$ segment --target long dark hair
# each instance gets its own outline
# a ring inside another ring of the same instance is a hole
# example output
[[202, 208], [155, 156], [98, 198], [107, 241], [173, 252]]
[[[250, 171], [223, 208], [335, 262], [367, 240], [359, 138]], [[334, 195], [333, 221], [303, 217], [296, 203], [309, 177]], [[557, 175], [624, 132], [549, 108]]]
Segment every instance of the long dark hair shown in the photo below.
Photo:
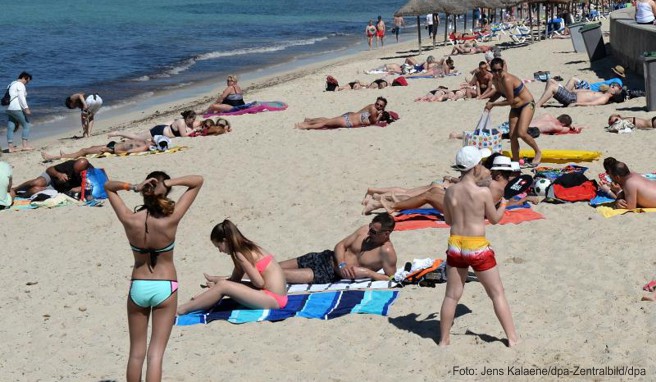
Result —
[[224, 220], [224, 221], [216, 225], [213, 229], [210, 236], [211, 240], [216, 243], [225, 241], [228, 253], [233, 259], [236, 253], [240, 253], [246, 257], [249, 262], [254, 263], [255, 261], [252, 253], [261, 251], [260, 247], [252, 241], [245, 237], [239, 230], [234, 223], [227, 219]]
[[[171, 190], [168, 186], [164, 195], [156, 195], [154, 192], [154, 188], [147, 186], [141, 192], [144, 203], [139, 209], [140, 210], [146, 209], [150, 215], [157, 217], [170, 216], [174, 210], [175, 202], [171, 200], [167, 197]], [[169, 175], [162, 171], [154, 171], [147, 175], [146, 179], [154, 178], [163, 184], [164, 181], [171, 179]]]
[[196, 116], [196, 112], [192, 110], [186, 110], [181, 113], [181, 116], [185, 119], [187, 119], [188, 117], [192, 118], [191, 117], [195, 118]]

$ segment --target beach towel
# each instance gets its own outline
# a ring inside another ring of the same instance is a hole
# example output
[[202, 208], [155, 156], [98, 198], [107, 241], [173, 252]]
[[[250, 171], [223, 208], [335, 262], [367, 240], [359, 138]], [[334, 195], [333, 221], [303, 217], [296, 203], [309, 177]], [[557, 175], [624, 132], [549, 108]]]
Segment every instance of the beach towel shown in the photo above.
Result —
[[608, 218], [616, 216], [625, 214], [628, 212], [641, 213], [656, 212], [656, 208], [646, 208], [624, 209], [616, 209], [611, 207], [605, 206], [597, 206], [596, 209], [603, 217]]
[[[394, 231], [402, 231], [429, 228], [449, 228], [441, 214], [423, 214], [417, 213], [405, 214], [401, 213], [394, 217], [396, 223]], [[507, 224], [521, 224], [519, 223], [535, 220], [544, 219], [543, 215], [537, 212], [533, 211], [528, 203], [527, 203], [508, 209], [504, 212], [504, 216], [498, 224], [504, 225]]]
[[205, 118], [209, 118], [215, 116], [234, 116], [246, 114], [253, 114], [261, 112], [272, 111], [279, 111], [286, 110], [288, 106], [286, 103], [279, 101], [255, 101], [247, 104], [238, 106], [234, 106], [230, 111], [226, 112], [215, 112], [207, 113], [202, 116]]
[[590, 200], [589, 204], [593, 207], [595, 207], [606, 204], [614, 203], [617, 200], [611, 197], [602, 190], [598, 189], [596, 194], [594, 198]]
[[377, 281], [367, 278], [354, 280], [344, 279], [330, 283], [322, 284], [288, 284], [287, 289], [287, 294], [302, 293], [312, 293], [329, 291], [344, 290], [382, 289], [390, 289], [399, 285], [393, 280], [381, 281]]
[[289, 295], [287, 306], [282, 309], [247, 309], [231, 299], [223, 299], [214, 307], [207, 311], [193, 312], [176, 318], [176, 325], [181, 326], [193, 325], [202, 323], [206, 324], [216, 320], [224, 320], [236, 324], [265, 321], [280, 321], [292, 317], [312, 318], [326, 320], [337, 318], [349, 314], [374, 314], [386, 316], [390, 307], [398, 297], [398, 291], [384, 290], [349, 290], [345, 291], [333, 291], [320, 293]]
[[43, 207], [48, 208], [63, 207], [61, 206], [76, 205], [81, 206], [86, 204], [62, 193], [57, 193], [56, 195], [43, 200], [38, 200], [41, 198], [33, 198], [35, 199], [19, 197], [14, 198], [13, 204], [2, 211], [15, 211], [35, 209]]
[[371, 69], [373, 70], [364, 71], [365, 74], [389, 74], [389, 72], [383, 69]]
[[159, 150], [150, 150], [145, 152], [131, 153], [125, 153], [117, 154], [109, 153], [93, 154], [85, 156], [87, 158], [101, 158], [116, 157], [137, 156], [152, 155], [161, 154], [176, 153], [180, 151], [184, 150], [188, 148], [187, 146], [175, 146], [163, 151]]

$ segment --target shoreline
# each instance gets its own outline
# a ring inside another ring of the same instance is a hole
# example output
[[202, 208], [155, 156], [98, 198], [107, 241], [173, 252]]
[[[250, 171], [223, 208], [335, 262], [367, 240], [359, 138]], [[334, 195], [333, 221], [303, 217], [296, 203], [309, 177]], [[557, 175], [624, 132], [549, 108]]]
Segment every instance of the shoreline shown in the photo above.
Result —
[[[95, 125], [91, 137], [107, 134], [112, 131], [130, 129], [158, 119], [168, 120], [179, 117], [179, 113], [190, 108], [200, 113], [216, 96], [224, 87], [225, 74], [216, 77], [178, 88], [158, 91], [149, 96], [142, 95], [127, 100], [123, 103], [101, 111], [96, 117]], [[359, 40], [350, 45], [338, 50], [311, 54], [303, 58], [295, 58], [253, 71], [238, 73], [246, 99], [250, 102], [251, 93], [274, 86], [297, 77], [304, 76], [330, 66], [337, 66], [349, 60], [359, 59], [359, 55], [377, 51], [376, 49], [366, 50], [367, 42]], [[35, 146], [50, 146], [55, 141], [84, 139], [76, 136], [81, 133], [80, 127], [64, 127], [79, 124], [79, 112], [73, 111], [61, 119], [41, 124], [37, 131], [33, 130], [30, 142]], [[53, 128], [56, 132], [46, 134], [41, 131]], [[329, 57], [336, 53], [338, 57]], [[407, 41], [398, 44], [411, 43]]]

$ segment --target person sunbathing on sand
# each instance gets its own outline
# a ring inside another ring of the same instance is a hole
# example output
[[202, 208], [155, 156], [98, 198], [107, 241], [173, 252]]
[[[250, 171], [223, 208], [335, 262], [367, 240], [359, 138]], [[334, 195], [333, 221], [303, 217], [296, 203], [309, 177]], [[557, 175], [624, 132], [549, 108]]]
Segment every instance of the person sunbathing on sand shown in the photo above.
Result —
[[41, 155], [44, 161], [49, 161], [61, 159], [74, 159], [94, 154], [102, 154], [106, 153], [117, 154], [129, 154], [149, 151], [153, 141], [146, 141], [138, 139], [132, 139], [130, 140], [120, 142], [112, 141], [105, 145], [98, 145], [80, 149], [81, 150], [71, 153], [66, 153], [60, 151], [59, 155], [48, 154], [48, 153], [42, 150]]
[[414, 74], [422, 75], [429, 74], [436, 76], [441, 76], [450, 74], [455, 68], [453, 58], [449, 57], [437, 61], [433, 56], [429, 56], [425, 63], [420, 63], [413, 57], [406, 58], [405, 62], [401, 65], [392, 63], [386, 64], [382, 67], [373, 69], [375, 71], [385, 71], [392, 74], [401, 74], [411, 76]]
[[373, 81], [369, 84], [364, 83], [358, 80], [352, 81], [347, 84], [342, 86], [338, 86], [334, 88], [334, 91], [357, 90], [366, 89], [383, 89], [389, 86], [392, 80], [383, 79], [385, 78], [381, 78]]
[[11, 196], [29, 197], [39, 192], [50, 188], [62, 193], [70, 194], [79, 193], [81, 190], [82, 176], [82, 172], [93, 167], [87, 159], [82, 158], [75, 160], [70, 160], [48, 167], [40, 176], [22, 183], [11, 190]]
[[444, 198], [444, 221], [451, 226], [447, 252], [447, 282], [444, 298], [440, 312], [440, 348], [450, 345], [450, 335], [457, 305], [463, 293], [469, 267], [472, 267], [493, 303], [495, 313], [507, 337], [509, 347], [515, 346], [519, 340], [500, 277], [495, 258], [495, 254], [485, 236], [485, 218], [492, 224], [498, 223], [504, 215], [507, 201], [503, 198], [497, 209], [491, 190], [477, 186], [475, 180], [482, 167], [480, 163], [482, 156], [476, 147], [468, 146], [461, 148], [456, 157], [456, 166], [462, 173], [460, 182], [449, 187]]
[[[291, 284], [302, 284], [309, 283], [322, 284], [329, 283], [342, 279], [370, 278], [376, 280], [388, 280], [396, 273], [397, 256], [393, 245], [389, 238], [395, 226], [394, 218], [388, 214], [380, 214], [375, 216], [370, 224], [362, 226], [338, 243], [333, 250], [326, 250], [322, 252], [310, 253], [300, 257], [284, 261], [280, 263], [285, 275], [286, 280]], [[384, 274], [378, 273], [383, 268]]]
[[619, 120], [625, 120], [630, 122], [638, 129], [656, 129], [656, 116], [650, 119], [646, 119], [637, 117], [623, 117], [618, 114], [611, 114], [608, 119], [608, 125], [611, 126], [615, 124]]
[[170, 138], [191, 136], [194, 131], [199, 131], [202, 124], [202, 122], [196, 120], [196, 113], [191, 110], [187, 110], [181, 113], [183, 118], [179, 118], [165, 124], [158, 125], [146, 131], [140, 133], [112, 132], [108, 133], [108, 138], [115, 137], [121, 137], [129, 139], [136, 139], [147, 140], [151, 139], [157, 135], [162, 135]]
[[[426, 186], [418, 187], [410, 189], [404, 189], [395, 187], [376, 189], [369, 189], [373, 191], [371, 198], [366, 195], [363, 201], [364, 207], [362, 214], [367, 215], [380, 208], [384, 208], [389, 213], [408, 209], [425, 207], [434, 208], [440, 211], [444, 208], [444, 195], [448, 187], [452, 184], [459, 182], [460, 178], [450, 177], [444, 177], [444, 182], [435, 181]], [[487, 157], [485, 164], [477, 174], [476, 183], [481, 187], [489, 187], [492, 182], [491, 170], [497, 157], [502, 155], [498, 153], [491, 154], [487, 149], [483, 155]], [[503, 193], [503, 189], [496, 186], [492, 187], [501, 193], [495, 193], [495, 197], [500, 198]], [[376, 191], [385, 191], [377, 195]]]
[[451, 55], [466, 54], [470, 54], [485, 53], [494, 49], [494, 46], [479, 45], [475, 44], [466, 43], [454, 46], [452, 50]]
[[444, 86], [440, 86], [436, 89], [431, 91], [426, 95], [422, 97], [415, 99], [416, 102], [443, 102], [449, 100], [456, 101], [462, 99], [469, 99], [477, 97], [477, 92], [476, 87], [468, 84], [462, 84], [460, 88], [456, 90], [450, 90]]
[[[562, 114], [557, 117], [554, 117], [548, 114], [532, 119], [528, 128], [536, 128], [543, 134], [564, 134], [572, 132], [580, 133], [583, 127], [579, 127], [572, 125], [572, 118], [567, 114]], [[454, 132], [449, 133], [449, 139], [463, 139], [464, 135], [462, 132]]]
[[611, 179], [622, 188], [622, 192], [618, 197], [616, 204], [616, 208], [626, 209], [645, 208], [656, 208], [656, 182], [650, 180], [638, 173], [631, 172], [625, 163], [615, 160], [608, 164], [609, 169], [608, 173]]
[[474, 77], [467, 83], [470, 85], [475, 87], [477, 99], [489, 89], [492, 84], [493, 75], [489, 70], [489, 66], [486, 61], [480, 61], [478, 67], [472, 72]]
[[620, 103], [625, 101], [625, 94], [620, 85], [616, 83], [611, 83], [607, 92], [599, 92], [584, 90], [570, 91], [553, 79], [549, 79], [546, 84], [544, 92], [535, 106], [542, 107], [546, 102], [552, 98], [559, 102], [562, 105], [567, 107], [572, 106], [586, 106], [605, 105], [613, 102]]
[[[348, 112], [340, 116], [332, 118], [318, 117], [320, 118], [307, 118], [302, 122], [296, 124], [294, 128], [303, 129], [325, 129], [346, 127], [350, 128], [368, 126], [375, 124], [382, 120], [384, 111], [388, 101], [383, 97], [378, 97], [375, 103], [366, 106], [357, 112]], [[389, 114], [385, 117], [389, 118]]]
[[224, 134], [232, 131], [231, 126], [229, 121], [223, 118], [219, 118], [216, 122], [211, 119], [207, 119], [203, 121], [199, 130], [196, 130], [189, 135], [193, 137], [206, 136], [215, 136]]
[[[285, 276], [280, 266], [268, 252], [244, 236], [230, 220], [226, 219], [214, 227], [210, 236], [212, 243], [221, 252], [229, 255], [234, 264], [234, 268], [230, 277], [212, 276], [205, 274], [207, 290], [195, 296], [188, 302], [179, 306], [177, 312], [179, 316], [193, 311], [209, 309], [225, 297], [229, 297], [247, 307], [255, 309], [281, 309], [285, 307], [288, 301]], [[241, 281], [244, 276], [248, 276], [249, 282]]]

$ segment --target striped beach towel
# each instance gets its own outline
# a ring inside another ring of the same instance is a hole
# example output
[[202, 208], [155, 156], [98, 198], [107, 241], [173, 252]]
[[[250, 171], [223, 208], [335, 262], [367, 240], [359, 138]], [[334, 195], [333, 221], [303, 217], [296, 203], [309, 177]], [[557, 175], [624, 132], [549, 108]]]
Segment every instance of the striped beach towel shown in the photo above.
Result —
[[220, 303], [210, 310], [205, 312], [193, 312], [176, 318], [176, 326], [185, 326], [211, 322], [217, 320], [224, 320], [236, 324], [265, 321], [278, 321], [293, 317], [298, 317], [328, 320], [350, 314], [374, 314], [386, 316], [390, 307], [398, 297], [398, 291], [386, 290], [347, 290], [295, 295], [288, 295], [288, 305], [282, 309], [247, 309], [231, 299], [222, 299]]

